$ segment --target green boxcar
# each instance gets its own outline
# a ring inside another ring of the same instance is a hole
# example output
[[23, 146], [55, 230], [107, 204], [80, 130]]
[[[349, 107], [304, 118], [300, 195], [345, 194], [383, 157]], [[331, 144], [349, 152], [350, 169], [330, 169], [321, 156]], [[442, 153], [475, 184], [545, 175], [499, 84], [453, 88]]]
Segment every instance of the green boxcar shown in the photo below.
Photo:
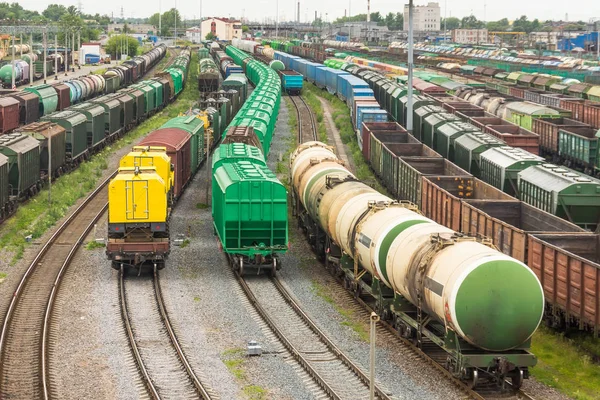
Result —
[[520, 198], [518, 188], [518, 173], [534, 165], [538, 165], [546, 162], [543, 158], [521, 149], [506, 146], [491, 148], [481, 153], [479, 165], [480, 171], [480, 178], [487, 183], [508, 194], [515, 197]]
[[444, 113], [447, 111], [440, 106], [434, 105], [423, 105], [415, 108], [413, 120], [413, 134], [419, 141], [423, 142], [423, 133], [425, 118], [430, 115], [436, 113]]
[[104, 108], [98, 104], [87, 103], [87, 102], [71, 106], [69, 110], [78, 112], [85, 116], [87, 120], [86, 128], [87, 134], [87, 146], [90, 148], [94, 148], [103, 143], [105, 139], [104, 118]]
[[77, 160], [88, 152], [87, 137], [87, 119], [84, 114], [69, 110], [59, 112], [51, 114], [42, 118], [42, 121], [50, 121], [58, 124], [66, 129], [66, 155], [67, 161], [71, 162]]
[[260, 149], [254, 146], [241, 143], [222, 144], [216, 149], [212, 156], [212, 169], [213, 173], [219, 167], [226, 163], [230, 163], [232, 158], [239, 161], [250, 161], [255, 165], [267, 166], [262, 153]]
[[[419, 95], [413, 95], [413, 115], [415, 110], [416, 110], [420, 107], [427, 105], [434, 105], [439, 104], [431, 98]], [[396, 121], [403, 126], [406, 126], [407, 118], [407, 110], [408, 96], [404, 96], [400, 98], [401, 108], [401, 114], [399, 115], [402, 121]]]
[[183, 73], [181, 70], [173, 68], [169, 68], [165, 71], [170, 74], [173, 81], [174, 89], [174, 95], [177, 95], [182, 91], [183, 87]]
[[225, 163], [214, 170], [212, 194], [212, 210], [215, 230], [221, 242], [224, 251], [230, 254], [238, 254], [253, 259], [257, 256], [269, 257], [274, 253], [283, 253], [287, 250], [288, 242], [287, 193], [285, 188], [268, 168], [252, 161], [239, 161], [235, 159], [228, 163]]
[[533, 119], [536, 118], [561, 118], [562, 116], [558, 111], [547, 106], [544, 106], [528, 102], [511, 102], [506, 105], [505, 115], [505, 119], [528, 130], [532, 131]]
[[134, 103], [133, 110], [133, 116], [136, 123], [140, 122], [148, 116], [146, 102], [146, 96], [144, 92], [138, 89], [132, 88], [122, 89], [118, 93], [127, 95], [132, 99]]
[[142, 82], [138, 84], [129, 86], [142, 92], [144, 96], [144, 106], [145, 104], [144, 114], [147, 116], [153, 113], [156, 109], [156, 99], [155, 88]]
[[471, 132], [473, 133], [468, 133], [456, 139], [454, 143], [454, 162], [459, 166], [475, 176], [480, 176], [480, 154], [493, 147], [507, 146], [505, 142], [486, 133], [480, 132]]
[[565, 219], [580, 226], [585, 229], [595, 230], [600, 218], [600, 180], [581, 174], [571, 169], [550, 164], [542, 164], [525, 169], [518, 174], [518, 184], [521, 200], [533, 206]]
[[106, 96], [107, 98], [117, 100], [120, 104], [119, 124], [121, 128], [126, 129], [132, 126], [135, 122], [134, 114], [135, 108], [135, 103], [134, 99], [130, 96], [124, 93], [114, 93]]
[[166, 101], [164, 97], [164, 93], [163, 86], [161, 83], [154, 80], [146, 80], [141, 83], [148, 85], [154, 89], [155, 101], [155, 105], [156, 109], [160, 109], [161, 108], [165, 105]]
[[19, 133], [11, 133], [0, 136], [0, 153], [8, 157], [9, 172], [8, 179], [10, 195], [22, 197], [28, 194], [35, 194], [29, 190], [35, 187], [40, 178], [40, 163], [39, 142], [30, 136]]
[[599, 160], [598, 153], [599, 149], [598, 142], [600, 135], [600, 130], [592, 128], [575, 128], [569, 128], [559, 129], [558, 134], [558, 152], [561, 157], [572, 162], [576, 165], [584, 167], [590, 172], [599, 167]]
[[120, 87], [120, 84], [119, 77], [115, 76], [104, 76], [105, 82], [105, 93], [113, 93], [117, 91]]
[[443, 157], [448, 159], [454, 162], [455, 158], [454, 146], [457, 139], [468, 133], [477, 132], [481, 133], [481, 131], [475, 126], [465, 122], [460, 121], [456, 122], [450, 123], [440, 125], [436, 130], [435, 137], [437, 138], [433, 148]]
[[[106, 135], [109, 136], [116, 134], [124, 127], [124, 112], [122, 103], [118, 100], [108, 95], [106, 96], [102, 96], [91, 100], [88, 102], [98, 105], [104, 109], [103, 117], [104, 123], [104, 130]], [[123, 116], [123, 122], [121, 120]]]
[[436, 151], [437, 143], [437, 138], [436, 136], [439, 128], [443, 125], [452, 122], [460, 122], [460, 118], [450, 113], [445, 112], [443, 113], [435, 113], [428, 115], [425, 119], [423, 124], [422, 135], [422, 142]]
[[204, 135], [204, 122], [195, 116], [181, 116], [169, 120], [163, 125], [162, 125], [160, 129], [167, 128], [174, 128], [183, 130], [187, 132], [191, 135], [191, 158], [192, 162], [191, 173], [195, 173], [201, 164], [205, 160]]
[[[44, 174], [49, 174], [49, 169], [53, 169], [50, 172], [55, 177], [58, 170], [63, 168], [66, 160], [66, 130], [61, 126], [48, 121], [32, 123], [19, 128], [18, 132], [31, 137], [38, 141], [40, 149], [40, 171]], [[50, 144], [52, 151], [49, 155], [49, 148]], [[51, 139], [51, 144], [48, 143]]]
[[56, 111], [58, 106], [58, 95], [55, 89], [50, 85], [37, 85], [39, 86], [28, 87], [23, 90], [29, 92], [36, 94], [39, 98], [39, 115], [42, 116], [48, 115]]

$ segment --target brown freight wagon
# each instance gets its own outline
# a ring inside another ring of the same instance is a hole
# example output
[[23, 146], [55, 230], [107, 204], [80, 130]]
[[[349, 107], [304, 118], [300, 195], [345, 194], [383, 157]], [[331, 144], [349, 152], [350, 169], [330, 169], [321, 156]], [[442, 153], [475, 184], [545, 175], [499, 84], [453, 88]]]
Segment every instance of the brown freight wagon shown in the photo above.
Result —
[[485, 132], [505, 141], [508, 145], [516, 148], [520, 148], [538, 156], [539, 154], [539, 147], [540, 139], [539, 135], [533, 132], [514, 124], [503, 124], [501, 125], [487, 125], [485, 128]]
[[167, 155], [169, 156], [174, 167], [174, 197], [178, 198], [191, 176], [191, 142], [190, 144], [191, 135], [187, 132], [177, 128], [162, 128], [151, 133], [139, 143], [139, 146], [162, 146], [167, 148]]
[[361, 129], [361, 133], [363, 146], [362, 152], [364, 157], [368, 162], [370, 155], [370, 138], [372, 132], [377, 133], [380, 140], [383, 140], [388, 137], [392, 138], [397, 135], [404, 134], [408, 132], [400, 125], [396, 122], [364, 123], [363, 121]]
[[575, 120], [583, 122], [583, 108], [586, 100], [580, 98], [570, 97], [566, 99], [561, 99], [560, 104], [560, 108], [571, 111], [571, 117]]
[[586, 124], [569, 118], [534, 118], [532, 124], [532, 131], [540, 136], [540, 146], [543, 154], [545, 152], [551, 154], [558, 154], [558, 130], [565, 128], [584, 128], [590, 126]]
[[528, 236], [528, 265], [538, 277], [542, 285], [547, 305], [546, 312], [546, 320], [558, 327], [576, 326], [580, 329], [591, 329], [597, 337], [600, 329], [600, 234], [533, 234]]
[[600, 103], [587, 102], [583, 108], [583, 122], [590, 125], [596, 129], [600, 129]]
[[60, 83], [52, 85], [57, 93], [58, 99], [57, 107], [56, 111], [61, 111], [67, 109], [71, 105], [70, 100], [70, 89], [67, 85]]
[[510, 196], [490, 185], [468, 174], [455, 176], [428, 176], [423, 178], [422, 182], [421, 205], [420, 209], [424, 214], [427, 217], [458, 232], [462, 231], [462, 203], [464, 199], [487, 200], [495, 200], [507, 202], [517, 201], [516, 199]]
[[13, 130], [19, 126], [19, 118], [20, 114], [19, 109], [20, 105], [19, 101], [11, 97], [0, 97], [0, 133], [5, 133], [9, 132]]
[[40, 117], [39, 96], [33, 93], [21, 91], [10, 95], [20, 102], [20, 110], [19, 121], [21, 125], [29, 124], [37, 121]]
[[510, 122], [501, 118], [491, 115], [486, 116], [476, 117], [471, 117], [468, 122], [480, 129], [481, 131], [485, 132], [487, 126], [492, 125], [496, 126], [503, 125], [509, 126], [510, 125], [515, 125]]
[[565, 220], [523, 202], [516, 200], [475, 200], [469, 199], [462, 202], [462, 231], [487, 237], [492, 239], [494, 245], [498, 247], [502, 252], [520, 261], [527, 263], [527, 236], [534, 233], [585, 232], [582, 228]]

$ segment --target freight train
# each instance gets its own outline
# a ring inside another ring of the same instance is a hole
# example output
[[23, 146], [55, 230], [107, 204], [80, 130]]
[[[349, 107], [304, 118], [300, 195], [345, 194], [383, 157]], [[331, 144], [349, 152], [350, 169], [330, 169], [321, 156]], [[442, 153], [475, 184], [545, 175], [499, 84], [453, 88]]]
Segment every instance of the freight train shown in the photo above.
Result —
[[[55, 178], [71, 170], [105, 146], [123, 135], [127, 131], [172, 101], [181, 92], [183, 71], [171, 66], [167, 71], [177, 69], [178, 72], [162, 74], [155, 78], [140, 82], [138, 88], [125, 88], [60, 111], [45, 113], [40, 122], [32, 122], [16, 128], [14, 132], [0, 136], [0, 153], [8, 157], [6, 176], [1, 176], [0, 199], [0, 221], [4, 220], [16, 210], [20, 200], [27, 199], [36, 194], [47, 179]], [[60, 104], [59, 97], [69, 103], [69, 88], [59, 96], [56, 92], [64, 90], [47, 86], [35, 88], [35, 94], [27, 91], [22, 94], [25, 106], [21, 107], [21, 112], [30, 113], [33, 106], [48, 110]], [[190, 52], [186, 49], [176, 58], [189, 60]], [[10, 99], [10, 95], [0, 99], [0, 101]], [[5, 170], [0, 168], [0, 174], [5, 174]], [[45, 108], [37, 105], [42, 104]]]
[[225, 52], [229, 61], [217, 51], [216, 56], [221, 62], [223, 75], [231, 77], [227, 72], [233, 70], [232, 64], [242, 67], [248, 79], [255, 87], [242, 108], [237, 113], [224, 133], [223, 142], [216, 151], [212, 166], [212, 210], [214, 229], [222, 249], [227, 255], [233, 267], [241, 274], [250, 269], [263, 270], [273, 275], [281, 266], [278, 255], [286, 253], [288, 246], [287, 190], [268, 167], [266, 161], [270, 148], [281, 99], [281, 84], [276, 72], [246, 53], [233, 46], [226, 46]]
[[115, 93], [141, 79], [148, 70], [155, 66], [166, 53], [166, 46], [159, 45], [147, 53], [123, 64], [109, 68], [104, 75], [89, 75], [54, 84], [46, 84], [28, 87], [20, 91], [10, 93], [0, 97], [0, 121], [0, 133], [7, 133], [21, 126], [38, 121], [41, 117], [46, 116], [56, 111], [62, 111], [76, 103], [89, 100], [100, 95]]
[[290, 156], [291, 184], [293, 188], [293, 202], [300, 225], [319, 256], [336, 269], [345, 280], [345, 284], [358, 294], [373, 296], [380, 317], [391, 321], [403, 336], [414, 341], [422, 348], [431, 342], [446, 351], [446, 368], [474, 388], [480, 380], [492, 379], [500, 386], [508, 378], [517, 389], [529, 375], [529, 368], [536, 364], [536, 357], [528, 351], [531, 337], [540, 323], [544, 308], [544, 294], [539, 280], [526, 265], [473, 238], [463, 236], [423, 216], [410, 207], [399, 203], [359, 181], [344, 166], [327, 145], [317, 142], [309, 142], [299, 146]]
[[[600, 267], [596, 257], [577, 245], [578, 239], [587, 246], [597, 242], [599, 234], [587, 234], [576, 225], [555, 217], [561, 215], [588, 227], [596, 226], [600, 207], [598, 181], [562, 167], [547, 165], [539, 157], [509, 146], [496, 147], [493, 140], [473, 140], [473, 128], [461, 120], [486, 128], [468, 117], [469, 110], [460, 107], [464, 102], [448, 102], [446, 98], [427, 95], [415, 95], [413, 115], [415, 135], [431, 136], [430, 143], [440, 143], [450, 154], [450, 144], [463, 148], [457, 154], [458, 162], [479, 176], [488, 183], [478, 179], [452, 163], [405, 131], [404, 135], [394, 135], [395, 128], [390, 128], [388, 123], [361, 124], [356, 136], [365, 158], [390, 192], [397, 198], [410, 199], [421, 205], [426, 216], [457, 230], [490, 237], [503, 252], [527, 263], [543, 283], [548, 302], [545, 311], [546, 323], [562, 329], [571, 326], [596, 332], [600, 329], [600, 304], [596, 289], [581, 291], [580, 287], [594, 288], [600, 277]], [[348, 102], [356, 127], [356, 110], [362, 106], [380, 110], [380, 104], [396, 122], [405, 125], [407, 114], [407, 87], [401, 83], [387, 78], [377, 71], [354, 65], [345, 65], [346, 69], [367, 82], [372, 90], [372, 96]], [[509, 141], [514, 146], [523, 145], [521, 135], [497, 135], [496, 139]], [[298, 66], [309, 65], [307, 80], [315, 80], [319, 68], [328, 71], [326, 67], [310, 68], [310, 62], [296, 62]], [[519, 190], [522, 181], [526, 202], [521, 202], [497, 189], [513, 194]], [[580, 267], [586, 269], [582, 284], [577, 278], [582, 276]], [[560, 182], [559, 187], [545, 182]], [[447, 113], [451, 109], [456, 117]], [[590, 194], [579, 196], [578, 192]]]

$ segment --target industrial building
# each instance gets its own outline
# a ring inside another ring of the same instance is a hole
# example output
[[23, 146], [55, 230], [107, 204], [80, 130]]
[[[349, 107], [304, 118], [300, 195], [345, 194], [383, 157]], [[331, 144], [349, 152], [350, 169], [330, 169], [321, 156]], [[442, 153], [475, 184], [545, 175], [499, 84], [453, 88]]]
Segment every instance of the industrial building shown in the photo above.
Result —
[[[430, 2], [426, 5], [417, 5], [413, 6], [413, 28], [415, 32], [438, 31], [440, 30], [441, 20], [439, 3], [435, 2]], [[409, 18], [409, 4], [404, 4], [404, 20], [403, 29], [408, 32]]]
[[453, 29], [451, 38], [453, 42], [463, 44], [473, 44], [488, 43], [488, 29]]
[[241, 38], [242, 34], [242, 25], [240, 20], [236, 20], [225, 18], [211, 17], [202, 21], [200, 34], [202, 39], [210, 32], [221, 40], [231, 40], [235, 38]]

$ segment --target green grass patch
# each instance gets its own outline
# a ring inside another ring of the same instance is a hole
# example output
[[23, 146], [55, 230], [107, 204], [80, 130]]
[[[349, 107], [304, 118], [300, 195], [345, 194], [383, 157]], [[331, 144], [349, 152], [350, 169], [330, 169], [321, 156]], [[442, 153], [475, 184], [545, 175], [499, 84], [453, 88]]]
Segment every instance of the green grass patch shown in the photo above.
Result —
[[244, 357], [244, 349], [240, 348], [232, 348], [226, 350], [222, 352], [222, 358], [225, 365], [235, 378], [239, 380], [245, 380], [246, 376], [245, 371], [243, 368]]
[[592, 357], [580, 349], [574, 341], [566, 338], [560, 334], [554, 333], [542, 326], [533, 337], [531, 350], [538, 358], [538, 364], [531, 370], [531, 374], [539, 381], [577, 400], [600, 399], [600, 365], [592, 362]]
[[2, 272], [0, 272], [0, 283], [1, 283], [6, 279], [7, 275], [6, 273]]
[[91, 72], [91, 74], [100, 75], [102, 75], [106, 73], [107, 69], [108, 68], [101, 68], [96, 70], [95, 70]]
[[184, 248], [188, 246], [190, 244], [190, 240], [188, 239], [184, 239], [181, 245], [180, 244], [180, 248]]
[[341, 325], [346, 326], [353, 330], [356, 333], [360, 340], [367, 342], [369, 341], [369, 333], [368, 329], [365, 325], [365, 322], [358, 319], [351, 310], [346, 309], [337, 304], [333, 298], [329, 289], [325, 286], [313, 280], [311, 288], [316, 295], [320, 297], [326, 302], [332, 305], [335, 310], [341, 315], [342, 319]]
[[209, 206], [207, 204], [203, 203], [197, 203], [196, 206], [197, 209], [207, 209]]
[[103, 170], [108, 168], [107, 160], [111, 154], [120, 149], [131, 144], [138, 139], [157, 129], [167, 121], [185, 111], [197, 100], [197, 90], [194, 83], [197, 78], [197, 53], [193, 53], [190, 66], [189, 83], [176, 102], [166, 107], [159, 113], [148, 119], [128, 133], [124, 138], [105, 148], [75, 170], [57, 179], [52, 185], [52, 203], [48, 202], [48, 188], [44, 189], [26, 204], [21, 206], [13, 217], [4, 222], [0, 235], [0, 247], [8, 249], [13, 255], [11, 265], [22, 258], [27, 242], [24, 237], [31, 235], [33, 239], [39, 238], [59, 220], [67, 214], [69, 208], [79, 199], [85, 196], [96, 187]]
[[86, 245], [86, 249], [88, 250], [92, 250], [100, 248], [104, 248], [106, 247], [104, 243], [100, 242], [98, 242], [94, 240], [95, 241], [91, 241]]
[[322, 105], [317, 95], [319, 89], [315, 86], [309, 83], [304, 84], [309, 89], [304, 91], [303, 96], [306, 102], [314, 113], [317, 123], [317, 132], [319, 141], [324, 143], [328, 143], [327, 133], [324, 118], [324, 113]]
[[255, 400], [259, 400], [268, 399], [267, 394], [268, 394], [267, 390], [259, 386], [255, 385], [246, 385], [243, 389], [243, 393], [246, 395], [248, 399]]
[[194, 302], [198, 302], [200, 301], [200, 297], [199, 296], [195, 296], [193, 299]]

